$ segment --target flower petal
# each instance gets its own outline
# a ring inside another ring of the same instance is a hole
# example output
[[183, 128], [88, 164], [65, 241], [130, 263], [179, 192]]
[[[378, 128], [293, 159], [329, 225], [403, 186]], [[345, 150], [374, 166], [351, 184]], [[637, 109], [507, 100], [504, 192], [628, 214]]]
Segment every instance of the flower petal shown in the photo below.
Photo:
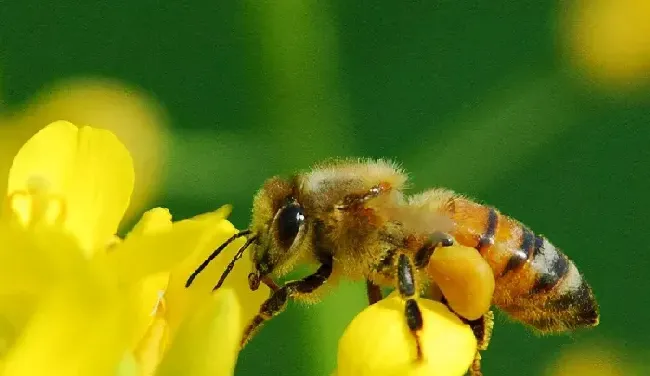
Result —
[[144, 213], [138, 222], [128, 234], [127, 238], [137, 235], [142, 235], [155, 233], [167, 230], [172, 226], [172, 215], [168, 209], [159, 207], [151, 209]]
[[77, 245], [76, 240], [64, 234], [45, 228], [37, 228], [31, 231], [0, 224], [0, 310], [1, 314], [0, 327], [0, 337], [6, 347], [11, 347], [28, 325], [30, 319], [38, 307], [42, 298], [51, 292], [52, 288], [58, 286], [62, 279], [79, 272], [80, 268], [85, 265], [85, 261]]
[[[133, 297], [132, 301], [135, 306], [136, 311], [131, 319], [135, 329], [132, 346], [134, 348], [143, 346], [142, 342], [144, 337], [152, 335], [147, 333], [152, 331], [152, 326], [160, 325], [159, 321], [163, 319], [165, 315], [166, 305], [164, 294], [169, 278], [169, 273], [157, 273], [147, 277], [132, 286], [131, 291]], [[165, 324], [165, 330], [167, 330], [167, 325]], [[164, 343], [159, 346], [163, 347]]]
[[32, 231], [26, 231], [8, 226], [0, 225], [0, 297], [9, 296], [15, 294], [39, 294], [46, 291], [63, 277], [77, 272], [85, 263], [74, 239], [59, 232], [46, 228], [37, 228]]
[[[185, 220], [172, 223], [169, 210], [161, 208], [155, 208], [145, 213], [124, 241], [105, 253], [97, 253], [95, 256], [96, 262], [106, 264], [122, 284], [129, 285], [139, 308], [133, 320], [136, 327], [135, 341], [139, 341], [158, 317], [156, 314], [163, 305], [168, 306], [167, 290], [170, 273], [183, 260], [196, 253], [197, 249], [205, 244], [205, 235], [209, 235], [225, 221], [224, 216], [228, 214], [227, 208], [202, 215], [200, 220]], [[185, 312], [186, 307], [180, 307], [173, 312], [180, 311]], [[163, 313], [167, 319], [167, 309]], [[207, 293], [203, 298], [210, 298]]]
[[394, 294], [367, 308], [354, 318], [340, 339], [338, 353], [338, 376], [362, 376], [366, 375], [381, 376], [413, 375], [460, 376], [465, 374], [473, 360], [478, 345], [471, 329], [441, 303], [425, 299], [417, 299], [422, 312], [424, 325], [419, 335], [424, 358], [422, 362], [416, 362], [416, 347], [414, 338], [407, 326], [404, 314], [404, 302], [398, 294]]
[[[132, 218], [134, 214], [140, 214], [149, 202], [163, 187], [160, 183], [165, 165], [165, 154], [168, 143], [167, 126], [167, 116], [163, 108], [148, 94], [119, 80], [90, 77], [75, 77], [70, 79], [59, 80], [52, 86], [45, 88], [44, 92], [38, 94], [24, 107], [27, 111], [20, 113], [14, 113], [9, 124], [3, 118], [3, 124], [21, 144], [44, 125], [63, 117], [74, 124], [91, 124], [94, 128], [110, 130], [124, 143], [132, 156], [138, 182], [131, 198], [131, 205], [125, 216]], [[8, 157], [12, 159], [19, 147]]]
[[215, 227], [225, 220], [219, 211], [207, 221], [184, 220], [172, 223], [171, 218], [167, 209], [155, 208], [144, 214], [142, 219], [122, 243], [104, 255], [98, 253], [97, 257], [106, 257], [107, 263], [113, 267], [120, 280], [126, 283], [137, 281], [149, 275], [162, 272], [168, 272], [182, 261], [195, 253], [199, 247], [204, 245], [204, 237], [213, 233]]
[[134, 356], [130, 353], [126, 353], [119, 364], [118, 363], [117, 369], [115, 375], [118, 376], [140, 376], [140, 372], [136, 361]]
[[[89, 254], [96, 249], [102, 248], [116, 231], [129, 202], [134, 183], [133, 163], [129, 153], [124, 146], [111, 132], [87, 127], [79, 128], [72, 124], [64, 121], [58, 121], [47, 126], [31, 138], [21, 149], [16, 156], [9, 175], [8, 194], [31, 194], [35, 190], [63, 204], [58, 213], [62, 217], [64, 228], [75, 235], [83, 249]], [[29, 221], [31, 214], [27, 206], [15, 207], [24, 222]]]
[[128, 321], [123, 318], [124, 308], [117, 293], [109, 290], [89, 278], [74, 279], [54, 290], [42, 303], [22, 335], [12, 348], [6, 360], [2, 375], [114, 375], [117, 365], [125, 352], [127, 339], [130, 335]]
[[139, 367], [141, 376], [149, 376], [155, 374], [155, 371], [162, 358], [167, 342], [168, 330], [168, 326], [163, 314], [157, 314], [154, 318], [146, 333], [138, 345], [134, 352], [134, 356]]
[[240, 309], [239, 302], [234, 292], [229, 289], [220, 289], [210, 300], [194, 311], [182, 324], [158, 370], [157, 376], [176, 375], [210, 376], [215, 375], [232, 375], [239, 350], [240, 332]]

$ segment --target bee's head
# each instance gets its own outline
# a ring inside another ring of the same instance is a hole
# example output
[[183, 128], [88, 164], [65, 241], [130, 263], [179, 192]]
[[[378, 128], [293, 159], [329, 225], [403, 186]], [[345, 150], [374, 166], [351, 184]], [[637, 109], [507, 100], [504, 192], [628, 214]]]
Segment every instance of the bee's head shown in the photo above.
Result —
[[250, 228], [234, 235], [218, 247], [190, 276], [186, 283], [186, 287], [190, 286], [199, 273], [230, 244], [235, 240], [242, 237], [247, 237], [245, 244], [240, 247], [235, 256], [227, 266], [215, 288], [219, 288], [223, 283], [233, 268], [236, 261], [242, 257], [244, 251], [249, 248], [253, 266], [253, 270], [249, 275], [249, 285], [252, 290], [256, 290], [262, 281], [272, 289], [278, 288], [270, 277], [279, 277], [289, 272], [301, 254], [305, 254], [301, 249], [309, 249], [301, 246], [308, 233], [307, 228], [307, 218], [302, 207], [297, 198], [297, 189], [294, 183], [275, 177], [268, 180], [254, 198], [252, 219]]
[[249, 282], [251, 289], [255, 289], [259, 283], [260, 279], [270, 276], [280, 276], [286, 274], [295, 263], [300, 245], [306, 234], [306, 217], [303, 208], [297, 198], [295, 185], [288, 181], [275, 177], [266, 181], [263, 186], [254, 198], [252, 218], [250, 229], [257, 238], [251, 249], [251, 255], [254, 269], [249, 276]]

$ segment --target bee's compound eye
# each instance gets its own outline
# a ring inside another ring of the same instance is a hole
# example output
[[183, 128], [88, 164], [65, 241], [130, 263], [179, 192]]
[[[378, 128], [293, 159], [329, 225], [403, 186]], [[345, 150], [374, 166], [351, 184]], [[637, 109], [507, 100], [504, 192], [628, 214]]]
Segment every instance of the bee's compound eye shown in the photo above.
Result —
[[305, 218], [302, 208], [297, 205], [290, 205], [283, 208], [278, 218], [277, 229], [278, 227], [278, 240], [287, 248], [292, 244], [300, 229], [300, 227], [303, 223]]

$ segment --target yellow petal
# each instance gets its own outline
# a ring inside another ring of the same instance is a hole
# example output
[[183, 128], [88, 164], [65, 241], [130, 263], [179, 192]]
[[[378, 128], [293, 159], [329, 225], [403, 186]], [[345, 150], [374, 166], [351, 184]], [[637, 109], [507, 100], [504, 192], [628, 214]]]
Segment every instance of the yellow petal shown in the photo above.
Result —
[[156, 208], [149, 211], [120, 245], [116, 246], [105, 255], [98, 255], [98, 257], [105, 257], [107, 263], [113, 267], [120, 280], [126, 283], [133, 282], [152, 274], [163, 272], [168, 272], [182, 261], [196, 252], [198, 248], [204, 245], [203, 237], [212, 233], [223, 219], [222, 217], [214, 216], [212, 221], [204, 221], [184, 220], [172, 223], [167, 209]]
[[[123, 242], [105, 253], [96, 253], [97, 262], [108, 266], [123, 284], [132, 285], [131, 290], [139, 308], [133, 320], [136, 327], [135, 346], [145, 334], [156, 317], [155, 312], [168, 300], [166, 291], [171, 270], [177, 266], [182, 260], [195, 253], [198, 247], [204, 244], [203, 238], [206, 234], [210, 235], [228, 213], [222, 209], [201, 216], [201, 220], [185, 220], [172, 223], [169, 210], [161, 208], [155, 208], [145, 213]], [[178, 307], [184, 312], [187, 307]]]
[[42, 303], [19, 340], [15, 343], [7, 357], [3, 374], [8, 376], [21, 375], [114, 375], [118, 364], [123, 356], [130, 328], [123, 314], [123, 307], [117, 294], [108, 291], [105, 287], [93, 282], [90, 278], [79, 278], [59, 287], [49, 296]]
[[156, 315], [148, 330], [140, 343], [133, 353], [139, 369], [139, 375], [144, 376], [149, 376], [154, 374], [164, 352], [168, 334], [168, 326], [163, 314], [159, 315]]
[[[168, 306], [168, 320], [173, 333], [187, 312], [191, 312], [196, 306], [210, 297], [213, 289], [228, 264], [245, 241], [242, 237], [226, 248], [194, 281], [190, 288], [185, 288], [185, 283], [192, 272], [220, 245], [237, 232], [233, 225], [221, 216], [229, 213], [229, 207], [225, 207], [214, 212], [202, 215], [198, 218], [191, 219], [201, 222], [208, 221], [210, 230], [199, 241], [196, 251], [189, 257], [183, 260], [172, 273], [166, 295]], [[261, 304], [269, 295], [270, 291], [268, 287], [262, 284], [257, 291], [251, 291], [248, 286], [248, 274], [252, 269], [249, 254], [245, 253], [241, 259], [237, 261], [233, 270], [221, 288], [231, 288], [236, 293], [241, 306], [240, 329], [242, 334], [244, 328], [258, 311]]]
[[183, 322], [168, 352], [160, 366], [157, 375], [161, 376], [172, 375], [190, 375], [197, 376], [232, 375], [239, 350], [240, 332], [240, 309], [239, 302], [234, 292], [229, 289], [220, 289], [214, 296], [199, 307]]
[[[98, 129], [107, 129], [114, 133], [127, 147], [133, 158], [137, 181], [126, 216], [130, 219], [135, 214], [140, 214], [162, 187], [160, 181], [164, 174], [166, 148], [169, 144], [167, 130], [167, 115], [162, 107], [147, 93], [118, 80], [93, 77], [74, 77], [74, 78], [59, 80], [39, 93], [24, 106], [25, 112], [16, 113], [3, 124], [22, 144], [34, 133], [50, 122], [63, 118], [75, 124], [88, 124]], [[17, 148], [8, 158], [13, 158]], [[0, 172], [2, 163], [0, 150]], [[0, 139], [4, 136], [0, 130]], [[6, 185], [0, 186], [0, 192]]]
[[416, 363], [416, 342], [406, 324], [404, 313], [404, 302], [396, 293], [367, 308], [354, 318], [340, 339], [338, 353], [338, 376], [362, 376], [366, 375], [381, 376], [416, 375], [439, 376], [463, 376], [468, 369], [475, 355], [477, 343], [471, 329], [441, 303], [425, 299], [417, 299], [423, 315], [423, 330], [419, 333], [423, 354], [423, 360]]
[[[69, 122], [59, 121], [49, 125], [32, 137], [21, 149], [16, 156], [9, 175], [8, 193], [21, 195], [37, 193], [52, 198], [53, 202], [62, 202], [55, 217], [62, 217], [64, 228], [75, 236], [84, 250], [89, 254], [96, 249], [104, 247], [116, 231], [129, 202], [134, 183], [133, 164], [129, 153], [124, 146], [111, 132], [88, 127], [78, 128]], [[29, 222], [31, 214], [29, 206], [23, 205], [14, 208], [24, 222]]]
[[144, 213], [139, 221], [128, 234], [127, 238], [132, 236], [156, 233], [163, 231], [169, 230], [172, 224], [172, 216], [168, 209], [164, 208], [153, 208]]
[[140, 376], [138, 365], [134, 357], [131, 353], [126, 353], [119, 364], [118, 363], [117, 369], [115, 375], [118, 376]]
[[62, 277], [75, 273], [86, 264], [82, 256], [74, 239], [62, 233], [46, 228], [39, 228], [28, 232], [21, 229], [0, 225], [0, 297], [15, 294], [21, 294], [26, 295], [45, 292]]
[[29, 320], [37, 308], [43, 296], [49, 294], [52, 288], [58, 285], [61, 279], [78, 272], [85, 263], [82, 254], [78, 248], [75, 240], [59, 232], [54, 232], [41, 228], [29, 232], [0, 224], [0, 310], [2, 318], [0, 328], [0, 336], [5, 345], [13, 343], [28, 324]]
[[131, 319], [134, 326], [134, 335], [131, 347], [142, 347], [143, 337], [151, 336], [152, 327], [160, 324], [158, 321], [165, 317], [166, 305], [164, 293], [168, 283], [169, 277], [169, 273], [164, 272], [151, 275], [140, 281], [131, 288], [133, 299], [131, 300], [135, 306], [135, 310], [134, 315]]

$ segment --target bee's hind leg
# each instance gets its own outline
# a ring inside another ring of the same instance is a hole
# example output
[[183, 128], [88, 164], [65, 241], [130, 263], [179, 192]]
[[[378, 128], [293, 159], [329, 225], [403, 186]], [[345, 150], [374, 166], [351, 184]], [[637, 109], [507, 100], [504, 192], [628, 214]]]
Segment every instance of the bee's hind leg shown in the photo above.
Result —
[[494, 312], [489, 311], [480, 318], [476, 320], [468, 320], [461, 318], [461, 319], [470, 326], [477, 340], [477, 350], [473, 361], [469, 371], [469, 376], [482, 376], [483, 374], [481, 370], [481, 356], [480, 352], [486, 350], [491, 339], [494, 323]]
[[468, 376], [482, 376], [481, 363], [482, 358], [480, 353], [488, 348], [492, 336], [494, 324], [494, 311], [488, 311], [479, 318], [475, 320], [469, 320], [456, 313], [449, 305], [445, 297], [441, 296], [440, 301], [447, 306], [450, 311], [455, 313], [459, 319], [470, 327], [477, 341], [477, 349], [472, 363], [468, 371]]

